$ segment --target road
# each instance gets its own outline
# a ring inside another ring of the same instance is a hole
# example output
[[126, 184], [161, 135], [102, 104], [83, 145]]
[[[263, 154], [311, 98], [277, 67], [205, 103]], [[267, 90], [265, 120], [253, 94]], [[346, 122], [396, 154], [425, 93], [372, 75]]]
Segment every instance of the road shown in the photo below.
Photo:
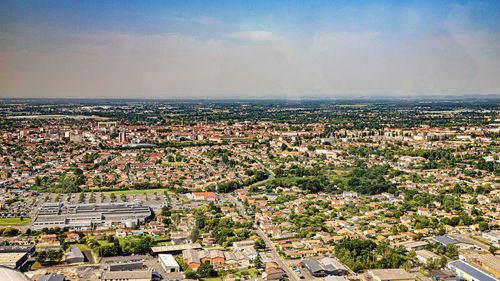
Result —
[[[286, 262], [279, 253], [278, 253], [274, 244], [268, 237], [260, 228], [257, 224], [254, 223], [253, 226], [257, 233], [265, 242], [267, 248], [270, 249], [273, 260], [285, 271], [291, 281], [300, 281], [296, 274], [290, 269]], [[240, 214], [248, 220], [254, 220], [251, 218], [247, 215], [243, 205], [235, 198], [231, 194], [227, 194], [227, 198], [236, 206]]]

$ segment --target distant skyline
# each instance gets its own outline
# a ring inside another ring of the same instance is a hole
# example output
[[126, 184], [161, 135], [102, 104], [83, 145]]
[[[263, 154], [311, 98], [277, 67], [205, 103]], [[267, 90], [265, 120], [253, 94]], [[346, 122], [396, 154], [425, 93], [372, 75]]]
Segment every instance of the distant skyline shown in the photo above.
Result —
[[368, 96], [500, 95], [500, 1], [219, 1], [0, 1], [0, 98], [32, 97], [37, 98], [157, 98], [165, 99], [206, 98], [274, 98], [295, 99], [303, 97]]

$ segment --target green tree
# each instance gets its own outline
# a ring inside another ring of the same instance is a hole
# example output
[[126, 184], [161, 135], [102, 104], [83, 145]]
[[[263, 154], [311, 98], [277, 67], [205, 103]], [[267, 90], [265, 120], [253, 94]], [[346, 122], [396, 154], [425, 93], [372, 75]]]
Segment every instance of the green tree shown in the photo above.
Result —
[[217, 276], [217, 272], [212, 265], [208, 262], [203, 262], [197, 270], [196, 272], [198, 276], [198, 277], [203, 278], [209, 277], [213, 277]]
[[254, 248], [257, 250], [265, 249], [266, 247], [265, 241], [261, 238], [258, 238], [254, 243]]
[[263, 263], [259, 256], [257, 256], [254, 260], [253, 262], [254, 266], [254, 267], [258, 269], [263, 267]]

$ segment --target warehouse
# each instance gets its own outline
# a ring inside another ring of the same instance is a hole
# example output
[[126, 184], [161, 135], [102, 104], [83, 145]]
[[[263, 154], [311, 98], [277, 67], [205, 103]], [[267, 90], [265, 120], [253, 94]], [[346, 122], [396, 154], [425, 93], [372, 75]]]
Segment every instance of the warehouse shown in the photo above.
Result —
[[69, 252], [65, 254], [66, 260], [66, 262], [71, 263], [80, 263], [84, 262], [85, 258], [82, 252], [79, 248], [75, 247], [71, 247]]
[[184, 250], [191, 249], [202, 249], [201, 245], [198, 243], [192, 243], [190, 244], [171, 245], [165, 246], [159, 246], [151, 247], [151, 250], [153, 254], [174, 254], [172, 255], [181, 254]]
[[11, 253], [13, 252], [9, 253], [0, 253], [0, 266], [3, 266], [14, 269], [19, 269], [23, 267], [26, 263], [28, 259], [28, 253], [26, 252]]
[[153, 214], [150, 208], [137, 203], [108, 203], [82, 204], [72, 205], [64, 203], [45, 203], [40, 209], [33, 223], [34, 230], [40, 230], [44, 228], [66, 227], [70, 229], [83, 230], [89, 230], [101, 228], [109, 228], [123, 226], [127, 227], [142, 223]]
[[180, 271], [180, 267], [179, 265], [173, 256], [174, 255], [168, 254], [159, 254], [158, 257], [160, 263], [162, 267], [167, 273], [172, 272], [178, 272]]
[[319, 260], [309, 259], [304, 260], [299, 264], [309, 271], [313, 276], [318, 277], [323, 277], [332, 275], [339, 276], [344, 276], [349, 274], [348, 268], [339, 262], [330, 257], [326, 257]]
[[448, 265], [448, 269], [462, 279], [469, 281], [498, 281], [497, 279], [486, 273], [478, 268], [471, 265], [466, 262], [461, 260], [457, 260], [449, 263]]

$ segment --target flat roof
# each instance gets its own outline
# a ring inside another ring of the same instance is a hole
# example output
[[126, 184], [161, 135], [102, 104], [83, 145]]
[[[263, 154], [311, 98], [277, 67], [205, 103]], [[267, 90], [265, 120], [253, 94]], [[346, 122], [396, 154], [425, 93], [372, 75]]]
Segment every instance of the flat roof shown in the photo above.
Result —
[[498, 281], [497, 279], [474, 267], [463, 261], [459, 260], [451, 262], [448, 265], [454, 267], [466, 273], [475, 279], [479, 281]]
[[165, 246], [161, 246], [151, 247], [152, 252], [155, 253], [167, 252], [176, 251], [180, 251], [190, 249], [200, 249], [202, 248], [200, 244], [198, 243], [188, 243], [190, 244], [171, 245]]
[[310, 271], [314, 273], [319, 272], [321, 272], [323, 269], [319, 262], [313, 259], [307, 259], [302, 261], [302, 264], [307, 267]]
[[174, 267], [179, 267], [179, 265], [173, 256], [174, 255], [168, 254], [159, 254], [158, 256], [161, 261], [165, 266]]
[[124, 280], [133, 279], [151, 279], [152, 277], [152, 271], [116, 271], [112, 272], [108, 271], [106, 271], [102, 273], [102, 275], [101, 279], [126, 279]]
[[403, 269], [372, 269], [370, 271], [372, 275], [376, 276], [381, 280], [415, 280], [416, 276], [410, 273]]
[[0, 253], [0, 264], [16, 263], [18, 261], [24, 257], [27, 253], [28, 252], [23, 252], [19, 253]]

